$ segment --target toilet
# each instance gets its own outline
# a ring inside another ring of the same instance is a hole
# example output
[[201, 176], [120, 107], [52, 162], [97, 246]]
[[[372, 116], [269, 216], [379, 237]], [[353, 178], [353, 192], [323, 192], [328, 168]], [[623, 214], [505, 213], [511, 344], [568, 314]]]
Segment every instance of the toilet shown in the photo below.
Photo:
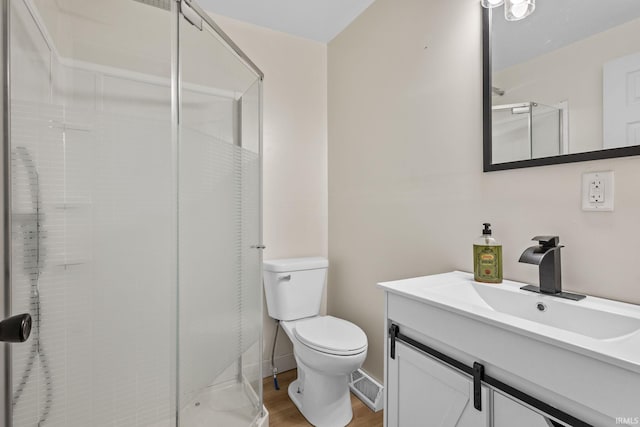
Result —
[[325, 285], [328, 260], [320, 257], [307, 257], [264, 261], [264, 282], [266, 302], [269, 316], [280, 321], [280, 325], [292, 342], [298, 370], [298, 378], [289, 385], [288, 392], [291, 399], [307, 420], [316, 427], [338, 427], [347, 425], [353, 417], [348, 384], [350, 374], [361, 367], [366, 357], [368, 345], [365, 333], [356, 325], [340, 318], [320, 315], [320, 306]]

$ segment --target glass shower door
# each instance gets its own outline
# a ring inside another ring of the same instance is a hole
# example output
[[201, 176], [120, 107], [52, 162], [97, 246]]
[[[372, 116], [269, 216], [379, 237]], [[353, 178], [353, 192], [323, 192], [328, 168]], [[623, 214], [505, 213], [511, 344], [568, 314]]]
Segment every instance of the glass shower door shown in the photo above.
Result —
[[55, 426], [175, 426], [176, 275], [177, 213], [175, 194], [175, 165], [172, 111], [172, 29], [177, 11], [171, 11], [171, 2], [149, 4], [131, 0], [6, 0], [9, 10], [11, 202], [11, 300], [13, 313], [30, 312], [35, 322], [30, 341], [12, 347], [11, 373], [10, 420], [12, 427]]
[[261, 81], [258, 75], [239, 58], [219, 36], [209, 22], [182, 2], [184, 18], [179, 21], [180, 61], [179, 158], [179, 392], [179, 424], [186, 426], [206, 425], [235, 426], [259, 425], [262, 416], [261, 381], [261, 341], [262, 321], [260, 176], [261, 172], [260, 109]]

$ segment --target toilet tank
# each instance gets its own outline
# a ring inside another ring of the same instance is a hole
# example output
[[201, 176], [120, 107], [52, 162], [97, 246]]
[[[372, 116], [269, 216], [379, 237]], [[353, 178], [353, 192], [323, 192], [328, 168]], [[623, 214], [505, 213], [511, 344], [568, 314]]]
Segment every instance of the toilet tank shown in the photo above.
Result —
[[328, 260], [321, 257], [308, 257], [306, 258], [294, 258], [264, 261], [264, 287], [268, 313], [271, 318], [287, 321], [319, 315], [321, 302], [326, 279], [326, 273], [328, 266]]

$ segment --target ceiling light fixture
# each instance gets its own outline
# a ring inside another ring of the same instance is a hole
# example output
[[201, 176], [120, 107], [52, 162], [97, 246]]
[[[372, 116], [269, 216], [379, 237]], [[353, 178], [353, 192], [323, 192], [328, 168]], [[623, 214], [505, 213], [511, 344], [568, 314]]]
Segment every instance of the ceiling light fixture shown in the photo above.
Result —
[[535, 9], [535, 0], [505, 0], [505, 19], [509, 21], [517, 21], [525, 18], [531, 14]]

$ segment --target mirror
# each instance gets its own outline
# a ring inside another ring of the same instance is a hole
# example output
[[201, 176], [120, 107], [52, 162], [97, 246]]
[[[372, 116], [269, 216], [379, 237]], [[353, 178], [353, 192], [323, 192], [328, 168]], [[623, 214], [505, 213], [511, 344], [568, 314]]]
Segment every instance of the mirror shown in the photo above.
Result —
[[484, 127], [484, 171], [490, 171], [636, 155], [640, 155], [640, 0], [538, 0], [534, 13], [522, 21], [507, 21], [504, 17], [504, 6], [492, 9], [483, 9]]

